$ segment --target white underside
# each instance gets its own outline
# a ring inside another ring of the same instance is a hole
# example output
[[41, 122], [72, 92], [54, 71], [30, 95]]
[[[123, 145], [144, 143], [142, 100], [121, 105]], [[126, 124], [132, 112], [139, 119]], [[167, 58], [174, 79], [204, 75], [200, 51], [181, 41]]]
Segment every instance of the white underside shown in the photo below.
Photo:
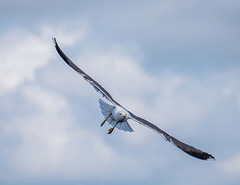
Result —
[[[99, 98], [99, 102], [101, 110], [101, 111], [104, 117], [106, 118], [108, 117], [111, 112], [112, 114], [112, 112], [114, 108], [114, 106], [110, 105], [102, 100], [100, 99]], [[124, 122], [119, 122], [116, 127], [117, 128], [120, 130], [131, 132], [133, 132], [133, 130], [127, 121], [122, 121]], [[113, 126], [116, 124], [116, 119], [115, 121], [112, 115], [107, 119], [107, 122]]]

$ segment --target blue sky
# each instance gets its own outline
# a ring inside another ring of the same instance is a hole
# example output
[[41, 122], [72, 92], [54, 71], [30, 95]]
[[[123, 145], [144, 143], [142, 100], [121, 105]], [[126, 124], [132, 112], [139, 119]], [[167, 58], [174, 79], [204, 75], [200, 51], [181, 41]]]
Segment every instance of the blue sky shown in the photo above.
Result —
[[[235, 185], [239, 184], [240, 162], [239, 134], [240, 126], [240, 73], [239, 0], [221, 1], [103, 1], [59, 1], [1, 0], [0, 5], [0, 48], [1, 52], [0, 63], [0, 184], [45, 184], [88, 184], [164, 184], [169, 185], [176, 184]], [[150, 121], [178, 139], [210, 153], [216, 157], [216, 161], [203, 161], [192, 158], [164, 140], [154, 132], [132, 121], [129, 121], [135, 133], [126, 133], [115, 129], [112, 135], [107, 135], [109, 126], [100, 127], [103, 117], [98, 106], [99, 95], [78, 75], [63, 62], [56, 52], [51, 37], [56, 37], [61, 47], [70, 58], [110, 92], [115, 99], [132, 112]]]

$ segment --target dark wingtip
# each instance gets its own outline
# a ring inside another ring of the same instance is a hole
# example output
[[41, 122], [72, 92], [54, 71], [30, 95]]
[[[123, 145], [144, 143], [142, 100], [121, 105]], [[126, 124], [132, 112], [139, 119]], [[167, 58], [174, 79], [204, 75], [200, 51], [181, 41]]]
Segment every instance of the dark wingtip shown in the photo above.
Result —
[[210, 154], [208, 154], [208, 156], [204, 159], [207, 160], [215, 160], [215, 157]]
[[57, 45], [57, 42], [55, 37], [52, 38], [52, 39], [56, 48]]
[[215, 157], [210, 154], [209, 155], [208, 159], [216, 160]]
[[171, 143], [172, 143], [180, 149], [186, 153], [194, 157], [202, 160], [206, 160], [211, 159], [215, 160], [215, 157], [210, 154], [208, 154], [208, 153], [195, 148], [182, 142], [171, 136], [167, 135], [168, 136]]
[[205, 152], [203, 152], [199, 150], [195, 151], [196, 150], [192, 151], [186, 151], [182, 150], [185, 152], [190, 155], [194, 157], [202, 160], [206, 160], [210, 159], [215, 160], [215, 157], [210, 154], [209, 154]]
[[209, 154], [205, 152], [203, 152], [206, 157], [205, 156], [205, 160], [206, 160], [210, 159], [215, 160], [215, 157], [210, 154]]

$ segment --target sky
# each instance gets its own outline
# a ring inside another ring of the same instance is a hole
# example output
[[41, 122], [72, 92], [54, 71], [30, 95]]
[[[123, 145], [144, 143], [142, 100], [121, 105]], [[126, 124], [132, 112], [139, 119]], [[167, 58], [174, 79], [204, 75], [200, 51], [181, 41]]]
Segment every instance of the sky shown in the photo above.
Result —
[[[144, 184], [215, 185], [238, 185], [240, 181], [240, 137], [239, 133], [240, 127], [240, 44], [240, 21], [240, 1], [234, 0], [225, 1], [221, 0], [182, 0], [114, 1], [104, 0], [100, 1], [54, 0], [50, 1], [42, 0], [0, 0], [0, 7], [0, 162], [0, 184], [7, 185], [52, 185], [101, 184], [108, 185], [113, 184], [140, 185]], [[104, 119], [97, 100], [102, 97], [58, 56], [52, 40], [55, 36], [61, 48], [76, 64], [104, 87], [122, 105], [135, 114], [148, 120], [178, 139], [215, 156], [216, 160], [203, 161], [193, 158], [167, 142], [162, 137], [151, 130], [131, 120], [129, 122], [134, 131], [133, 133], [116, 130], [110, 135], [107, 134], [110, 125], [99, 126]]]

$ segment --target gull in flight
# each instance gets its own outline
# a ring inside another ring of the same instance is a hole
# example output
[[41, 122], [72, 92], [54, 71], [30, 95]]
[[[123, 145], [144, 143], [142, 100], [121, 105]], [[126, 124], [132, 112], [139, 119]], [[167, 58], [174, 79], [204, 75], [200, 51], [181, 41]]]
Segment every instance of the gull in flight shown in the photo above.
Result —
[[92, 78], [83, 71], [70, 60], [63, 52], [60, 48], [56, 40], [56, 38], [52, 38], [55, 45], [55, 47], [58, 53], [65, 62], [79, 74], [88, 82], [93, 86], [96, 91], [101, 93], [104, 97], [112, 103], [112, 105], [110, 105], [99, 98], [99, 102], [101, 110], [101, 111], [105, 119], [102, 123], [101, 126], [103, 126], [106, 121], [113, 126], [113, 127], [108, 130], [108, 134], [111, 134], [115, 128], [119, 129], [124, 131], [133, 132], [133, 130], [127, 121], [128, 119], [132, 119], [140, 124], [150, 128], [162, 136], [165, 140], [170, 142], [177, 147], [186, 153], [196, 158], [204, 160], [211, 159], [215, 159], [212, 155], [195, 148], [195, 147], [189, 145], [182, 142], [168, 134], [164, 131], [159, 128], [155, 125], [144, 119], [135, 115], [126, 109], [113, 99], [111, 95], [98, 83]]

